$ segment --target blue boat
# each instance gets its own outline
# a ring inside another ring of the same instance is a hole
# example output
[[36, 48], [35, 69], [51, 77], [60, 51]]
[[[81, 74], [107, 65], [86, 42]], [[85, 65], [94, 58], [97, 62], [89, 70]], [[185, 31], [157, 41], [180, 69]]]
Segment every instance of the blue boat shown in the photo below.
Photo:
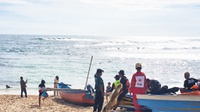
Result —
[[146, 94], [144, 95], [137, 95], [138, 100], [138, 104], [144, 106], [148, 107], [148, 108], [152, 109], [153, 112], [200, 112], [200, 95], [183, 95], [179, 94], [171, 95], [150, 95]]

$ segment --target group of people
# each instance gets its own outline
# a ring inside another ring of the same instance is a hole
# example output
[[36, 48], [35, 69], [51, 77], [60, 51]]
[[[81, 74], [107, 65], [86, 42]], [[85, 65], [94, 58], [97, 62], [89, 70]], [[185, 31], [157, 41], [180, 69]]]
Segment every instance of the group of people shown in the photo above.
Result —
[[[133, 95], [134, 102], [133, 102], [135, 107], [137, 107], [137, 99], [135, 95], [136, 94], [145, 94], [146, 92], [147, 86], [145, 73], [141, 72], [142, 66], [140, 63], [137, 63], [135, 67], [137, 71], [137, 72], [133, 75], [132, 80], [130, 85], [129, 81], [125, 75], [125, 74], [124, 70], [121, 70], [117, 73], [119, 74], [115, 76], [116, 81], [112, 84], [112, 87], [109, 87], [107, 90], [107, 92], [112, 92], [119, 84], [120, 82], [123, 86], [121, 90], [120, 89], [119, 95], [117, 99], [117, 103], [111, 108], [115, 111], [119, 104], [119, 103], [126, 94], [130, 91]], [[96, 95], [95, 96], [95, 103], [93, 109], [94, 112], [98, 111], [99, 112], [102, 110], [102, 107], [104, 99], [104, 83], [102, 78], [101, 78], [103, 70], [101, 69], [97, 69], [95, 76], [95, 91]]]
[[[97, 71], [95, 75], [95, 91], [96, 89], [95, 96], [95, 102], [94, 106], [93, 111], [96, 112], [97, 109], [98, 111], [99, 112], [103, 109], [102, 108], [104, 100], [104, 83], [102, 77], [101, 79], [102, 73], [103, 72], [105, 72], [101, 69], [97, 69]], [[121, 89], [119, 97], [117, 99], [117, 103], [113, 108], [113, 110], [115, 110], [119, 104], [119, 103], [122, 99], [128, 92], [129, 84], [129, 82], [125, 75], [124, 70], [120, 70], [119, 73], [120, 74], [115, 76], [116, 80], [116, 81], [110, 89], [109, 91], [111, 92], [120, 82], [123, 86], [122, 89]], [[120, 77], [120, 81], [119, 79]]]
[[[43, 101], [44, 101], [44, 99], [48, 97], [48, 93], [46, 91], [45, 80], [41, 80], [41, 82], [38, 87], [39, 95], [39, 100], [38, 98], [39, 102], [39, 108], [41, 105], [41, 97]], [[54, 88], [57, 88], [57, 86], [59, 83], [59, 77], [57, 76], [55, 76], [54, 83]], [[54, 96], [58, 96], [58, 91], [54, 91]], [[42, 97], [43, 97], [44, 98], [42, 98]]]
[[[174, 94], [178, 91], [180, 90], [182, 94], [182, 92], [189, 92], [193, 90], [194, 86], [199, 88], [198, 89], [200, 90], [199, 85], [200, 87], [200, 82], [198, 87], [197, 82], [200, 81], [194, 78], [190, 78], [190, 74], [189, 72], [185, 72], [184, 75], [185, 79], [184, 84], [184, 88], [174, 87], [170, 88], [169, 89], [167, 85], [161, 86], [160, 82], [157, 80], [146, 78], [146, 76], [142, 71], [141, 73], [142, 67], [142, 66], [140, 63], [136, 63], [135, 67], [136, 71], [137, 72], [132, 75], [132, 79], [130, 84], [125, 74], [124, 70], [120, 70], [116, 76], [114, 77], [116, 80], [117, 81], [113, 82], [112, 87], [110, 82], [108, 82], [108, 86], [106, 88], [106, 93], [112, 92], [119, 84], [120, 82], [123, 86], [123, 87], [119, 93], [119, 95], [117, 99], [117, 103], [111, 108], [114, 110], [118, 107], [119, 103], [125, 95], [129, 92], [132, 94], [133, 102], [133, 104], [135, 107], [136, 112], [140, 112], [140, 111], [142, 107], [138, 105], [136, 94]], [[95, 76], [95, 92], [96, 94], [95, 99], [95, 103], [93, 108], [93, 112], [99, 111], [97, 112], [99, 112], [102, 110], [102, 106], [104, 101], [104, 83], [102, 78], [101, 77], [103, 72], [105, 72], [101, 69], [97, 69]], [[107, 98], [107, 93], [106, 95], [106, 100]]]
[[[132, 79], [130, 84], [129, 81], [125, 74], [124, 70], [120, 70], [116, 76], [115, 74], [115, 82], [112, 83], [112, 87], [110, 82], [109, 82], [107, 87], [106, 88], [106, 97], [108, 92], [109, 93], [110, 93], [121, 83], [123, 86], [119, 93], [119, 95], [117, 99], [117, 103], [111, 108], [114, 110], [118, 107], [119, 103], [125, 95], [129, 92], [132, 94], [133, 102], [133, 104], [135, 107], [136, 112], [138, 112], [141, 108], [138, 104], [136, 94], [149, 94], [147, 93], [154, 94], [159, 94], [174, 93], [180, 90], [181, 93], [188, 92], [190, 92], [194, 90], [200, 90], [200, 80], [194, 78], [190, 78], [190, 73], [185, 71], [184, 75], [185, 79], [184, 84], [184, 88], [175, 87], [171, 88], [168, 88], [168, 86], [161, 86], [160, 82], [158, 80], [150, 79], [146, 78], [146, 76], [142, 71], [141, 73], [142, 67], [141, 63], [136, 63], [135, 67], [136, 71], [137, 72], [132, 75]], [[104, 70], [98, 68], [94, 76], [95, 78], [95, 103], [93, 109], [94, 112], [98, 111], [99, 112], [103, 109], [102, 108], [104, 100], [104, 93], [105, 89], [103, 80], [101, 77]], [[38, 87], [39, 93], [39, 106], [41, 106], [41, 97], [43, 97], [43, 101], [47, 96], [48, 98], [48, 95], [45, 88], [45, 82], [46, 81], [42, 80]], [[22, 98], [24, 92], [25, 96], [26, 97], [27, 97], [26, 84], [28, 80], [24, 81], [23, 77], [20, 77], [21, 95]], [[54, 88], [57, 88], [57, 86], [59, 82], [59, 78], [57, 75], [54, 80]], [[57, 91], [54, 91], [54, 96], [58, 95]]]
[[[39, 106], [41, 106], [41, 98], [43, 97], [42, 101], [43, 100], [48, 97], [48, 93], [46, 91], [45, 80], [41, 80], [41, 82], [38, 86], [39, 98]], [[21, 95], [21, 97], [23, 97], [23, 93], [24, 93], [26, 98], [27, 96], [27, 92], [26, 87], [28, 86], [26, 86], [28, 79], [27, 81], [27, 78], [25, 82], [22, 76], [20, 78]], [[54, 88], [57, 88], [57, 84], [59, 83], [59, 78], [57, 75], [54, 80]], [[58, 96], [58, 92], [56, 91], [54, 91], [54, 96]]]

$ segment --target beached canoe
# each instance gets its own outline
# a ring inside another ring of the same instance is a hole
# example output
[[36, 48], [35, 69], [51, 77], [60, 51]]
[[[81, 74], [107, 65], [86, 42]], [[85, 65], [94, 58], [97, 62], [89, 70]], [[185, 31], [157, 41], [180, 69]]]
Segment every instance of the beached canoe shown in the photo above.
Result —
[[200, 96], [198, 95], [180, 95], [182, 94], [174, 95], [149, 95], [145, 94], [147, 95], [137, 95], [138, 103], [140, 105], [146, 106], [151, 109], [152, 109], [153, 112], [200, 112]]
[[91, 95], [87, 90], [80, 90], [82, 89], [78, 90], [77, 89], [73, 90], [75, 89], [71, 89], [69, 90], [65, 90], [58, 92], [60, 93], [60, 97], [64, 100], [68, 102], [69, 102], [80, 105], [86, 106], [90, 106], [94, 105], [94, 97], [92, 96]]
[[69, 87], [63, 86], [63, 84], [61, 84], [57, 86], [59, 87], [61, 91], [59, 91], [60, 97], [64, 100], [71, 103], [85, 106], [90, 106], [94, 105], [94, 97], [91, 92], [91, 91], [80, 89], [72, 89]]

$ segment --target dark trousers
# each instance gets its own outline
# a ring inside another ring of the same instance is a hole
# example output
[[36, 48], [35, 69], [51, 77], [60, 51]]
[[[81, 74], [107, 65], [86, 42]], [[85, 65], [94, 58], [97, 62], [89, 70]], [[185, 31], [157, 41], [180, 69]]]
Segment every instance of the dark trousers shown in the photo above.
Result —
[[27, 93], [26, 88], [21, 88], [21, 97], [23, 97], [23, 91], [25, 93], [25, 97], [27, 97]]
[[98, 108], [98, 112], [100, 112], [102, 109], [103, 104], [104, 100], [104, 97], [103, 97], [101, 92], [99, 91], [94, 92], [96, 93], [95, 96], [95, 103], [93, 109], [95, 112]]

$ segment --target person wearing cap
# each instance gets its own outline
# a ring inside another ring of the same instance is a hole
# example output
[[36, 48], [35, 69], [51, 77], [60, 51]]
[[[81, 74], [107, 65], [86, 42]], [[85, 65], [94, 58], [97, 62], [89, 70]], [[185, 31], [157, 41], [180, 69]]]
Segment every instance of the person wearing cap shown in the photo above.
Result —
[[115, 75], [114, 79], [115, 77], [115, 82], [113, 82], [112, 87], [110, 91], [111, 93], [120, 83], [120, 79], [119, 75]]
[[185, 72], [184, 75], [185, 79], [184, 84], [184, 88], [180, 88], [181, 93], [185, 92], [189, 92], [192, 91], [191, 87], [197, 83], [198, 83], [198, 80], [194, 78], [190, 78], [190, 73], [189, 72]]
[[146, 76], [142, 71], [141, 73], [142, 65], [140, 63], [136, 63], [135, 68], [137, 71], [137, 72], [133, 74], [131, 82], [130, 92], [132, 93], [133, 97], [133, 103], [136, 109], [136, 112], [140, 112], [138, 111], [142, 108], [138, 105], [137, 100], [136, 94], [146, 94], [147, 90], [147, 85]]
[[117, 103], [114, 105], [113, 110], [116, 110], [117, 106], [118, 108], [119, 103], [126, 94], [128, 93], [129, 83], [128, 78], [127, 80], [126, 76], [123, 75], [125, 75], [124, 70], [120, 70], [119, 73], [119, 75], [120, 79], [121, 77], [120, 82], [123, 86], [119, 93], [119, 95], [117, 99]]
[[120, 83], [120, 79], [119, 75], [115, 75], [115, 77], [114, 77], [116, 81], [113, 83], [112, 88], [112, 92]]
[[120, 84], [120, 78], [118, 74], [116, 75], [114, 76], [116, 77], [114, 77], [116, 81], [114, 82], [113, 83], [111, 89], [108, 89], [110, 90], [105, 92], [107, 92], [106, 95], [106, 100], [108, 100], [107, 96], [109, 96], [114, 89]]
[[101, 79], [102, 73], [103, 72], [105, 72], [101, 69], [97, 69], [95, 76], [95, 91], [96, 89], [95, 94], [95, 103], [93, 108], [93, 112], [96, 112], [97, 109], [98, 111], [99, 112], [103, 109], [102, 108], [104, 100], [104, 83], [102, 77]]

